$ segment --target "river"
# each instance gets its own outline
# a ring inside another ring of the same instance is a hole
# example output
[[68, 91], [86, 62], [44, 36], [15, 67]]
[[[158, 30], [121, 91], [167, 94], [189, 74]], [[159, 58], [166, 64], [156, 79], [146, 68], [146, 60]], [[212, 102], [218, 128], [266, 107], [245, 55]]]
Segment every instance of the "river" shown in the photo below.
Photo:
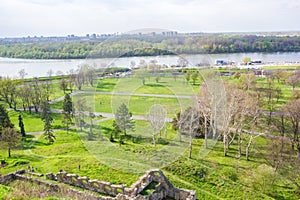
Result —
[[[174, 65], [178, 65], [179, 56], [170, 55], [172, 56], [161, 56], [139, 57], [108, 58], [100, 59], [73, 59], [51, 60], [18, 59], [10, 58], [0, 58], [0, 76], [5, 77], [18, 78], [19, 76], [18, 72], [23, 68], [27, 74], [25, 78], [33, 77], [37, 77], [46, 76], [48, 71], [51, 70], [54, 72], [54, 75], [59, 71], [66, 74], [72, 69], [77, 69], [79, 65], [88, 64], [98, 67], [105, 67], [109, 66], [122, 67], [130, 67], [133, 60], [136, 65], [139, 65], [141, 59], [149, 63], [152, 60], [156, 60], [158, 64]], [[183, 59], [184, 58], [190, 63], [189, 66], [192, 66], [201, 63], [208, 63], [213, 64], [217, 59], [221, 59], [234, 61], [237, 63], [241, 62], [243, 57], [249, 57], [253, 60], [260, 60], [264, 62], [268, 62], [281, 64], [286, 62], [293, 63], [300, 63], [300, 52], [291, 52], [287, 53], [244, 53], [222, 54], [209, 54], [205, 55], [201, 54], [189, 55], [182, 55]]]

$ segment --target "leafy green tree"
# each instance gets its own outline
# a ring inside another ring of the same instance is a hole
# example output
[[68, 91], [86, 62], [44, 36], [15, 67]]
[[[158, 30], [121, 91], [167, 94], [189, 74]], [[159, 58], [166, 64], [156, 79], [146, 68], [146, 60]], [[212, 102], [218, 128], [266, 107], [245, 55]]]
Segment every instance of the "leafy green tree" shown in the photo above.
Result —
[[93, 129], [93, 119], [97, 116], [92, 111], [90, 108], [89, 114], [90, 122], [89, 126], [90, 128], [88, 134], [88, 139], [91, 140], [92, 140], [94, 136]]
[[[113, 124], [112, 125], [114, 129], [113, 132], [112, 132], [111, 131], [110, 140], [112, 143], [114, 140], [114, 138], [115, 136], [115, 138], [119, 137], [120, 140], [118, 141], [121, 141], [120, 134], [122, 131], [117, 124], [115, 120], [113, 120]], [[112, 133], [115, 133], [114, 134], [114, 137], [113, 136]]]
[[251, 58], [249, 57], [246, 57], [242, 58], [243, 65], [244, 63], [245, 65], [250, 62], [251, 62]]
[[75, 100], [75, 112], [76, 110], [75, 117], [76, 125], [80, 127], [80, 131], [82, 131], [84, 126], [86, 125], [85, 118], [85, 112], [87, 109], [87, 105], [86, 105], [87, 103], [86, 98], [79, 98]]
[[1, 132], [4, 128], [13, 128], [14, 126], [11, 122], [7, 112], [5, 108], [1, 105], [0, 106], [0, 134]]
[[132, 115], [129, 111], [127, 107], [123, 102], [117, 110], [115, 114], [115, 119], [118, 126], [121, 129], [125, 136], [128, 130], [134, 130], [135, 126], [135, 122], [132, 119]]
[[191, 75], [190, 71], [187, 71], [185, 74], [185, 78], [189, 84], [190, 78], [191, 80]]
[[19, 135], [15, 129], [10, 127], [7, 127], [2, 131], [0, 139], [4, 144], [4, 146], [7, 146], [8, 150], [8, 157], [11, 157], [11, 149], [19, 144], [20, 144], [21, 140], [20, 133]]
[[68, 87], [68, 82], [64, 79], [66, 78], [62, 78], [59, 83], [60, 89], [63, 90], [64, 94], [66, 94], [66, 91]]
[[69, 94], [66, 94], [64, 99], [63, 108], [63, 121], [62, 121], [66, 126], [67, 132], [67, 134], [69, 130], [69, 126], [72, 122], [73, 110], [73, 105], [72, 100]]
[[198, 72], [196, 71], [197, 72], [193, 72], [191, 77], [193, 81], [193, 85], [195, 85], [195, 83], [199, 76]]
[[52, 118], [51, 113], [50, 104], [47, 102], [42, 102], [41, 107], [42, 110], [41, 114], [41, 118], [43, 122], [44, 120], [44, 136], [46, 140], [48, 140], [49, 143], [53, 143], [56, 137], [55, 136], [53, 133], [52, 126], [53, 120], [53, 116]]
[[20, 116], [19, 114], [18, 118], [20, 130], [20, 132], [23, 138], [24, 136], [25, 138], [25, 133], [26, 135], [23, 121], [21, 114]]
[[17, 91], [17, 86], [16, 81], [12, 80], [9, 78], [5, 78], [1, 80], [0, 81], [0, 97], [8, 104], [9, 108], [12, 108], [16, 110], [17, 100], [17, 94], [16, 89]]

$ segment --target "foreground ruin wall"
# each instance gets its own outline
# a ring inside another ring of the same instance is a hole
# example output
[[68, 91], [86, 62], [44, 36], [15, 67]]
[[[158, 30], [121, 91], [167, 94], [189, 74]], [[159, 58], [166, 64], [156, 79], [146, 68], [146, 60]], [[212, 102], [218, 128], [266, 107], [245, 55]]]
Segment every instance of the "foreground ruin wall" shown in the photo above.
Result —
[[[88, 199], [111, 200], [159, 200], [163, 199], [167, 197], [172, 198], [176, 200], [196, 200], [196, 193], [195, 191], [176, 188], [172, 185], [160, 169], [156, 169], [147, 171], [142, 177], [129, 188], [125, 188], [125, 185], [117, 185], [102, 181], [96, 180], [91, 180], [87, 177], [81, 177], [76, 174], [69, 174], [66, 172], [59, 172], [56, 174], [50, 173], [46, 174], [46, 178], [51, 180], [70, 185], [75, 186], [110, 196], [100, 196], [90, 195]], [[31, 182], [48, 186], [51, 190], [58, 191], [59, 189], [59, 185], [51, 183], [38, 179], [34, 179], [21, 174], [27, 173], [24, 169], [23, 170], [8, 174], [4, 176], [0, 176], [0, 184], [8, 185], [12, 180], [19, 180]], [[144, 196], [140, 193], [148, 187], [150, 183], [156, 183], [155, 186], [154, 191], [150, 194]], [[87, 195], [71, 188], [70, 191], [80, 195]]]

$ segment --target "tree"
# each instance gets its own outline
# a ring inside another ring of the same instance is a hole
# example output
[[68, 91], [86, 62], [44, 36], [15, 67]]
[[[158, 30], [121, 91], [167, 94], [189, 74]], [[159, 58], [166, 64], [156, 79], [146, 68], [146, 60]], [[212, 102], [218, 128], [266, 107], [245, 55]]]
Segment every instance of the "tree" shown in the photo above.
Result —
[[199, 94], [197, 98], [198, 102], [199, 110], [204, 119], [204, 128], [203, 126], [204, 136], [205, 139], [204, 144], [205, 148], [208, 148], [208, 128], [210, 124], [211, 108], [211, 102], [212, 100], [211, 95], [208, 91], [208, 89], [205, 84], [201, 87], [201, 91]]
[[25, 130], [23, 120], [21, 115], [19, 115], [18, 118], [20, 130], [20, 132], [23, 138], [24, 136], [25, 138]]
[[42, 89], [39, 82], [38, 78], [34, 78], [32, 82], [33, 92], [33, 93], [31, 97], [32, 98], [31, 101], [32, 102], [36, 113], [38, 113], [40, 105], [42, 101], [43, 98], [44, 100], [42, 93]]
[[120, 134], [122, 131], [117, 124], [115, 120], [113, 120], [113, 124], [112, 125], [114, 129], [113, 131], [114, 135], [114, 136], [113, 138], [112, 131], [110, 137], [110, 141], [113, 142], [114, 140], [114, 137], [115, 137], [119, 137], [119, 141], [121, 145], [121, 139]]
[[190, 107], [186, 110], [180, 115], [180, 119], [179, 132], [180, 130], [181, 134], [186, 135], [189, 137], [189, 152], [188, 157], [191, 158], [192, 156], [192, 148], [193, 138], [202, 132], [201, 130], [203, 125], [203, 119], [200, 115], [199, 109], [197, 103], [195, 106], [191, 107]]
[[24, 79], [27, 74], [25, 70], [26, 69], [20, 69], [22, 70], [18, 71], [18, 73], [21, 79], [24, 80]]
[[118, 126], [121, 129], [125, 136], [128, 130], [134, 130], [135, 124], [133, 120], [130, 118], [132, 118], [132, 114], [129, 111], [127, 107], [123, 102], [117, 110], [115, 114], [115, 119]]
[[254, 74], [253, 73], [249, 73], [247, 74], [243, 74], [240, 76], [240, 80], [242, 85], [242, 88], [246, 90], [253, 89], [255, 86], [256, 82], [256, 78]]
[[187, 67], [188, 63], [189, 62], [185, 59], [181, 57], [180, 57], [177, 62], [178, 66], [182, 68], [183, 68]]
[[249, 57], [245, 57], [241, 59], [243, 60], [242, 61], [244, 65], [247, 65], [250, 61], [251, 63], [251, 58]]
[[11, 149], [16, 146], [21, 142], [20, 136], [15, 129], [10, 127], [6, 127], [2, 132], [0, 137], [2, 142], [7, 146], [8, 150], [8, 157], [11, 157]]
[[17, 87], [16, 81], [12, 80], [9, 78], [5, 78], [1, 80], [0, 81], [0, 97], [8, 104], [9, 108], [14, 108], [16, 111], [17, 100], [16, 95], [17, 97], [17, 91], [16, 93]]
[[157, 104], [158, 105], [153, 105], [150, 109], [148, 115], [148, 119], [152, 128], [152, 136], [154, 148], [156, 146], [156, 142], [155, 135], [162, 130], [165, 125], [166, 121], [166, 114], [165, 110], [161, 105]]
[[11, 122], [7, 112], [5, 108], [1, 105], [0, 106], [0, 135], [2, 131], [2, 130], [6, 128], [13, 128], [14, 126]]
[[69, 94], [66, 94], [64, 99], [63, 108], [63, 123], [66, 124], [67, 132], [68, 134], [69, 126], [72, 122], [73, 110], [73, 105], [72, 100]]
[[149, 77], [149, 75], [146, 70], [147, 69], [141, 68], [140, 67], [137, 71], [136, 69], [134, 73], [137, 78], [141, 79], [143, 85], [145, 85], [146, 80], [145, 79], [148, 75]]
[[30, 114], [31, 112], [33, 99], [34, 97], [34, 92], [32, 87], [30, 86], [20, 86], [22, 87], [18, 87], [17, 94], [17, 95], [21, 101], [22, 105], [24, 111], [26, 111], [26, 109], [27, 107]]
[[265, 93], [266, 97], [266, 101], [267, 109], [269, 112], [268, 125], [271, 125], [272, 119], [272, 113], [275, 111], [276, 107], [275, 99], [278, 99], [280, 94], [278, 93], [279, 91], [280, 90], [276, 91], [276, 88], [275, 90], [274, 85], [270, 79], [268, 79], [267, 82], [266, 87], [266, 91]]
[[92, 140], [94, 136], [93, 133], [93, 119], [97, 116], [93, 113], [95, 112], [92, 112], [91, 108], [89, 108], [89, 113], [90, 123], [89, 127], [90, 127], [88, 135], [88, 139], [91, 140]]
[[190, 71], [187, 71], [185, 74], [185, 78], [188, 83], [189, 83], [190, 79], [191, 79], [191, 75]]
[[297, 145], [298, 153], [298, 157], [300, 160], [300, 130], [299, 126], [300, 120], [300, 99], [295, 99], [297, 100], [291, 100], [284, 106], [284, 110], [286, 113], [286, 115], [289, 120], [291, 124], [291, 131], [293, 136], [292, 143], [292, 150], [294, 150], [295, 146], [296, 145]]
[[87, 104], [86, 98], [78, 98], [77, 100], [76, 98], [75, 104], [76, 108], [75, 106], [75, 117], [76, 125], [80, 127], [80, 131], [82, 131], [84, 126], [85, 126], [86, 122], [85, 121], [85, 112], [87, 109], [87, 107], [86, 102]]
[[300, 72], [297, 73], [292, 75], [288, 77], [285, 81], [286, 84], [292, 87], [292, 88], [294, 92], [295, 87], [300, 84]]
[[46, 140], [48, 140], [49, 143], [53, 143], [55, 139], [55, 135], [53, 133], [52, 126], [53, 120], [53, 116], [52, 118], [51, 113], [50, 104], [47, 102], [42, 102], [41, 107], [42, 110], [41, 114], [41, 118], [43, 122], [44, 120], [44, 136]]
[[66, 78], [62, 78], [59, 83], [61, 91], [62, 89], [65, 95], [66, 93], [66, 91], [68, 87], [68, 84], [66, 80], [64, 79]]
[[75, 84], [76, 80], [76, 75], [74, 70], [72, 69], [68, 72], [69, 74], [69, 78], [68, 83], [69, 87], [68, 85], [70, 92], [71, 90], [71, 94], [73, 92], [73, 88]]
[[195, 85], [195, 83], [199, 76], [198, 72], [196, 71], [197, 72], [193, 72], [191, 77], [193, 81], [193, 85]]

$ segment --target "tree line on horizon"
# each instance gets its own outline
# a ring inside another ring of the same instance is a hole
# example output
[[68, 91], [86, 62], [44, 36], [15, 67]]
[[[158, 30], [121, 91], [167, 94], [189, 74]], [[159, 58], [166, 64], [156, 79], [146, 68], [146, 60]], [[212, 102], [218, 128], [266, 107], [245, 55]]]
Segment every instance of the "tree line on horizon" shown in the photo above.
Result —
[[159, 36], [145, 37], [131, 37], [113, 38], [105, 40], [76, 41], [38, 42], [10, 43], [0, 45], [0, 57], [38, 59], [71, 59], [90, 58], [119, 57], [124, 56], [128, 57], [133, 56], [154, 56], [161, 55], [184, 54], [190, 54], [209, 53], [213, 54], [222, 53], [237, 53], [260, 52], [300, 52], [300, 36], [268, 36], [246, 35], [225, 35], [208, 34], [201, 36], [183, 36], [163, 37]]

